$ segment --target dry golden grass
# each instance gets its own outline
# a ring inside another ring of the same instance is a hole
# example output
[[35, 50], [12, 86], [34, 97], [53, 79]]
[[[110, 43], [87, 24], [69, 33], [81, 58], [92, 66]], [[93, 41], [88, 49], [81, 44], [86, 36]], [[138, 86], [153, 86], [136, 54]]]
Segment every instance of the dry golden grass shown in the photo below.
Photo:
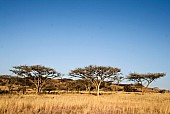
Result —
[[108, 95], [102, 95], [98, 97], [92, 95], [74, 94], [52, 95], [1, 95], [0, 98], [0, 114], [170, 114], [170, 94], [164, 94], [154, 93], [142, 95], [133, 93], [130, 94], [126, 93], [114, 93], [116, 94]]

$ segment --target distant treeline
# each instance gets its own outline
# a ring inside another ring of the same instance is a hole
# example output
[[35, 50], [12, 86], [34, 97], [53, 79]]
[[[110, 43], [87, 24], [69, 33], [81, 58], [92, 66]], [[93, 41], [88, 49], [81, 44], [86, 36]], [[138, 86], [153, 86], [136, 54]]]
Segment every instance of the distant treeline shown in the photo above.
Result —
[[[155, 80], [166, 75], [165, 73], [149, 73], [145, 74], [131, 73], [127, 76], [125, 77], [122, 73], [120, 68], [116, 68], [110, 67], [89, 65], [89, 66], [82, 68], [77, 68], [73, 70], [70, 71], [69, 74], [68, 78], [63, 78], [64, 74], [58, 72], [54, 69], [49, 67], [47, 67], [40, 65], [34, 65], [30, 66], [24, 65], [20, 65], [22, 66], [14, 66], [10, 71], [17, 75], [13, 76], [9, 75], [0, 75], [0, 93], [22, 93], [24, 94], [33, 92], [37, 94], [44, 93], [57, 93], [57, 91], [63, 91], [68, 92], [73, 91], [79, 93], [81, 92], [79, 91], [85, 91], [89, 93], [96, 90], [96, 94], [99, 95], [101, 90], [104, 91], [117, 91], [136, 92], [157, 91], [158, 91], [158, 87], [157, 89], [150, 89], [148, 88], [150, 84], [151, 83]], [[122, 80], [132, 81], [135, 83], [133, 84], [121, 84]], [[146, 85], [142, 84], [146, 82]]]

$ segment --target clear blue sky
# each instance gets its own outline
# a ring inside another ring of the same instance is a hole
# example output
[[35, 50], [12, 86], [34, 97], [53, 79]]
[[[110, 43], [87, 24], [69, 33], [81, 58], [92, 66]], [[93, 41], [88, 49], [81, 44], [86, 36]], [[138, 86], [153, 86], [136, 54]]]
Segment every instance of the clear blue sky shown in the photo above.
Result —
[[152, 83], [151, 87], [157, 87], [166, 89], [170, 89], [170, 13], [170, 0], [0, 0], [0, 61], [1, 59], [0, 68], [0, 74], [12, 74], [9, 70], [12, 66], [21, 65], [32, 65], [39, 64], [55, 68], [58, 71], [67, 74], [71, 70], [78, 67], [83, 67], [91, 64], [94, 65], [98, 65], [111, 66], [121, 68], [124, 75], [127, 75], [132, 72], [145, 73], [152, 72], [150, 73], [163, 72], [167, 74], [167, 76]]

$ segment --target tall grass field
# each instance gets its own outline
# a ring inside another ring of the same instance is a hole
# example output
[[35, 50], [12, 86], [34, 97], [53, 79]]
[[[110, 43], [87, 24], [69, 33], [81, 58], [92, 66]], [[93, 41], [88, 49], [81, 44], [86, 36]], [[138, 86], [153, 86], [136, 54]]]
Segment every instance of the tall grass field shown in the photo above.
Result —
[[147, 93], [143, 95], [135, 93], [114, 93], [114, 94], [97, 96], [85, 94], [73, 94], [51, 95], [0, 95], [0, 114], [170, 114], [170, 94], [166, 93], [165, 94], [155, 93]]

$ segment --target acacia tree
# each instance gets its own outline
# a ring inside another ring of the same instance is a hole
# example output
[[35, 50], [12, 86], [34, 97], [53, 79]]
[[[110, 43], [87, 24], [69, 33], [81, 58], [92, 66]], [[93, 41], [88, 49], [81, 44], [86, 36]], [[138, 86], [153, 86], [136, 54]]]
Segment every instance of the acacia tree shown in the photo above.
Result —
[[85, 79], [90, 81], [96, 88], [97, 92], [97, 96], [99, 96], [99, 91], [101, 83], [106, 79], [109, 78], [117, 76], [120, 72], [121, 70], [118, 68], [109, 67], [101, 66], [95, 66], [91, 65], [83, 68], [78, 68], [74, 70], [70, 70], [72, 71], [68, 74], [71, 76], [80, 78], [85, 80]]
[[61, 73], [56, 72], [53, 68], [47, 67], [40, 65], [34, 65], [30, 66], [22, 65], [20, 66], [16, 66], [12, 67], [15, 69], [11, 70], [9, 71], [11, 71], [19, 76], [24, 77], [24, 78], [28, 77], [29, 81], [31, 82], [35, 85], [36, 89], [36, 92], [38, 95], [41, 91], [43, 87], [47, 82], [49, 80], [52, 78], [59, 77], [61, 76]]
[[[142, 74], [134, 73], [130, 73], [128, 77], [127, 75], [127, 79], [130, 81], [132, 81], [137, 82], [137, 83], [142, 85], [143, 87], [144, 85], [143, 83], [146, 82], [146, 84], [145, 88], [148, 88], [151, 83], [157, 79], [165, 76], [167, 74], [163, 73], [152, 73]], [[143, 92], [143, 88], [142, 86], [142, 94]]]
[[165, 76], [167, 74], [163, 73], [147, 73], [149, 74], [145, 74], [144, 76], [147, 83], [146, 87], [148, 87], [151, 83], [157, 79]]

